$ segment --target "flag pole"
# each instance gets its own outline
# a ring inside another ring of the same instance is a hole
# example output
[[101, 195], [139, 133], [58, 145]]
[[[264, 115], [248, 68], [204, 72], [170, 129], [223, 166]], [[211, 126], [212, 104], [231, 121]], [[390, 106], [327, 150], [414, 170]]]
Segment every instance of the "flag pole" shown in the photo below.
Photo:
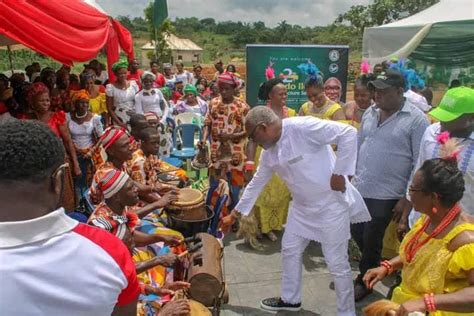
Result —
[[157, 34], [157, 29], [155, 25], [154, 28], [154, 36], [155, 52], [155, 58], [156, 60], [160, 59], [158, 57], [158, 51]]
[[14, 72], [14, 70], [12, 58], [12, 52], [10, 46], [11, 45], [7, 45], [8, 56], [11, 70], [12, 75]]

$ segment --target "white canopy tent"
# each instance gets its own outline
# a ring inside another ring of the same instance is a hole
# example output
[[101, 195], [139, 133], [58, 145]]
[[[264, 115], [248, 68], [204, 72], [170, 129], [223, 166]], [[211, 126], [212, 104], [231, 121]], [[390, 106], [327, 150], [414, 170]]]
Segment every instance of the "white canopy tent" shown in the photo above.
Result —
[[[474, 0], [441, 0], [440, 2], [410, 17], [384, 25], [365, 29], [363, 39], [363, 58], [367, 59], [371, 65], [387, 60], [392, 57], [405, 58], [415, 53], [415, 58], [428, 63], [439, 64], [446, 64], [448, 58], [452, 58], [451, 62], [458, 66], [474, 62]], [[436, 45], [444, 45], [442, 50]]]

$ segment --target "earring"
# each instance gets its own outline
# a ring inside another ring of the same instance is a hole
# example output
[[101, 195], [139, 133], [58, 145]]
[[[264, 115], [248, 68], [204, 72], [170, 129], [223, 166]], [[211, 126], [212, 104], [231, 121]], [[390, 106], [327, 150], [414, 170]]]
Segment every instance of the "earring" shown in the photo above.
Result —
[[435, 207], [432, 208], [432, 213], [435, 214], [438, 212], [437, 208]]

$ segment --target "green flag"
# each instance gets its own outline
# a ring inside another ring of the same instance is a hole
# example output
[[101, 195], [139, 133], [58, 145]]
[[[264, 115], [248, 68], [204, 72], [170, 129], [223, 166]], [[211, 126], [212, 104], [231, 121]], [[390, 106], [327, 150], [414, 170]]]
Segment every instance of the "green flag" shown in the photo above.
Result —
[[161, 26], [161, 25], [168, 16], [167, 0], [155, 0], [154, 2], [153, 15], [153, 25], [157, 28]]

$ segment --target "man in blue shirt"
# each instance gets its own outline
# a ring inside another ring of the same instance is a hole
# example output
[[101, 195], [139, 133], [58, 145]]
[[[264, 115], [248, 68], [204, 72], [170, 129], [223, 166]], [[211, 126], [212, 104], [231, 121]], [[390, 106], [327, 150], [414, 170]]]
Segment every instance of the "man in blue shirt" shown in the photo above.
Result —
[[360, 273], [355, 282], [355, 300], [359, 301], [371, 292], [362, 282], [362, 277], [368, 269], [378, 266], [380, 262], [384, 233], [391, 220], [399, 221], [404, 211], [412, 206], [406, 198], [406, 188], [417, 159], [422, 136], [428, 125], [428, 121], [423, 112], [405, 100], [403, 95], [405, 90], [405, 80], [400, 72], [392, 70], [388, 70], [378, 75], [376, 80], [370, 82], [369, 87], [375, 89], [375, 105], [369, 108], [363, 116], [358, 137], [358, 158], [355, 177], [353, 183], [362, 195], [372, 217], [370, 222], [351, 225], [351, 229], [353, 237], [362, 252], [362, 256], [359, 267]]

